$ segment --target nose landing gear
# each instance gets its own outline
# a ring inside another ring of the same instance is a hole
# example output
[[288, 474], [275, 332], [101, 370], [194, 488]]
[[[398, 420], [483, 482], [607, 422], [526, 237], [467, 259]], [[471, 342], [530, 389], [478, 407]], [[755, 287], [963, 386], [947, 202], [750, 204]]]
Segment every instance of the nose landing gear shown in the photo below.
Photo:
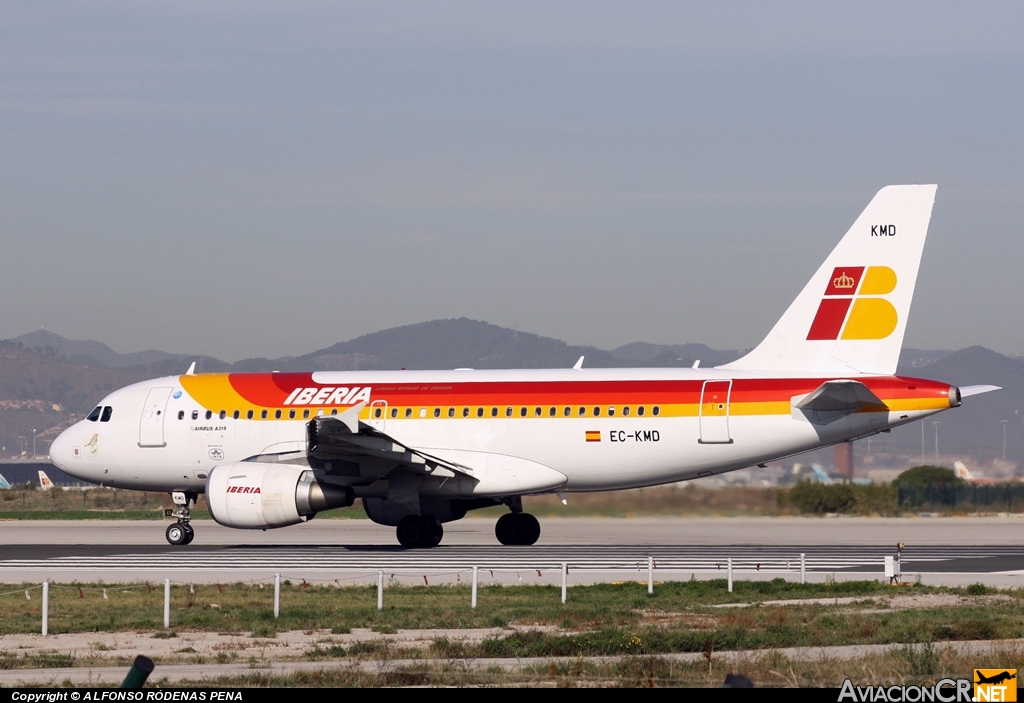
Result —
[[503, 515], [497, 522], [495, 528], [495, 534], [499, 542], [504, 545], [532, 545], [539, 539], [541, 528], [539, 522], [533, 515], [523, 512], [521, 496], [514, 496], [503, 500], [513, 512]]
[[190, 544], [194, 538], [194, 530], [190, 525], [190, 512], [195, 505], [198, 497], [196, 493], [172, 492], [172, 498], [177, 508], [169, 516], [177, 518], [177, 522], [168, 527], [165, 534], [167, 541], [173, 546], [181, 546]]

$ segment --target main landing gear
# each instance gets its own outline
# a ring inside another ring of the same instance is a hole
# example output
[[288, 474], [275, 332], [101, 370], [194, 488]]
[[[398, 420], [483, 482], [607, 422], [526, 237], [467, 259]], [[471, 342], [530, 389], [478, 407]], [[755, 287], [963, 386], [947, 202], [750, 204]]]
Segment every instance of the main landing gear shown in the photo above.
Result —
[[439, 519], [431, 515], [408, 515], [399, 521], [397, 528], [397, 538], [402, 546], [408, 548], [429, 548], [437, 546], [443, 537], [443, 528]]
[[177, 521], [168, 527], [165, 534], [167, 540], [171, 545], [180, 546], [190, 544], [194, 538], [194, 530], [190, 525], [190, 511], [195, 505], [198, 497], [196, 493], [172, 492], [172, 498], [177, 508], [170, 516], [177, 517]]

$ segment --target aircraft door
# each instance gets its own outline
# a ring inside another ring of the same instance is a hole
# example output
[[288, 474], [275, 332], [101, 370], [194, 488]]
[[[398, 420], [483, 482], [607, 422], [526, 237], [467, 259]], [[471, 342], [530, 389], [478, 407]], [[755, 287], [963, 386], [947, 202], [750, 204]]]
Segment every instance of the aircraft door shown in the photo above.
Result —
[[381, 400], [377, 400], [372, 402], [369, 408], [369, 419], [368, 424], [375, 429], [382, 432], [385, 430], [385, 425], [388, 409], [387, 401]]
[[167, 387], [156, 387], [149, 390], [142, 412], [140, 422], [139, 439], [138, 446], [143, 447], [162, 447], [167, 446], [164, 437], [164, 422], [166, 414], [166, 407], [173, 388]]
[[700, 406], [700, 437], [699, 442], [703, 444], [716, 443], [732, 443], [729, 428], [729, 409], [732, 380], [706, 381], [703, 385]]

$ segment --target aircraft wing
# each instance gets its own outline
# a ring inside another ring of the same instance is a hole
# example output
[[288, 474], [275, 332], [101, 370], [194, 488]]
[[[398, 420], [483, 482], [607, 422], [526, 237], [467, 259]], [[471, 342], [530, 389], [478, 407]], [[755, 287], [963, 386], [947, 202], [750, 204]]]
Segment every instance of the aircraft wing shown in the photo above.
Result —
[[316, 417], [307, 424], [307, 454], [311, 465], [331, 473], [372, 481], [384, 476], [399, 467], [446, 481], [450, 479], [452, 491], [466, 495], [497, 495], [531, 493], [549, 491], [564, 485], [568, 479], [562, 474], [542, 464], [519, 457], [483, 452], [434, 448], [427, 449], [414, 447], [368, 425], [339, 415]]
[[814, 391], [795, 403], [794, 407], [808, 415], [817, 422], [828, 423], [850, 414], [866, 410], [882, 411], [887, 410], [886, 404], [861, 382], [852, 380], [832, 380], [824, 383]]

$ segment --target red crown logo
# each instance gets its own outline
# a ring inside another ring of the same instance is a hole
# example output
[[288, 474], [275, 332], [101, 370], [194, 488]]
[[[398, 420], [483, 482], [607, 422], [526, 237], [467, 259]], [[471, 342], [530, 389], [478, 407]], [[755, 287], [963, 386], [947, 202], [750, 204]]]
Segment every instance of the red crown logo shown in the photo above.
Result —
[[855, 287], [857, 280], [847, 275], [844, 270], [841, 275], [832, 280], [835, 289], [851, 289]]

